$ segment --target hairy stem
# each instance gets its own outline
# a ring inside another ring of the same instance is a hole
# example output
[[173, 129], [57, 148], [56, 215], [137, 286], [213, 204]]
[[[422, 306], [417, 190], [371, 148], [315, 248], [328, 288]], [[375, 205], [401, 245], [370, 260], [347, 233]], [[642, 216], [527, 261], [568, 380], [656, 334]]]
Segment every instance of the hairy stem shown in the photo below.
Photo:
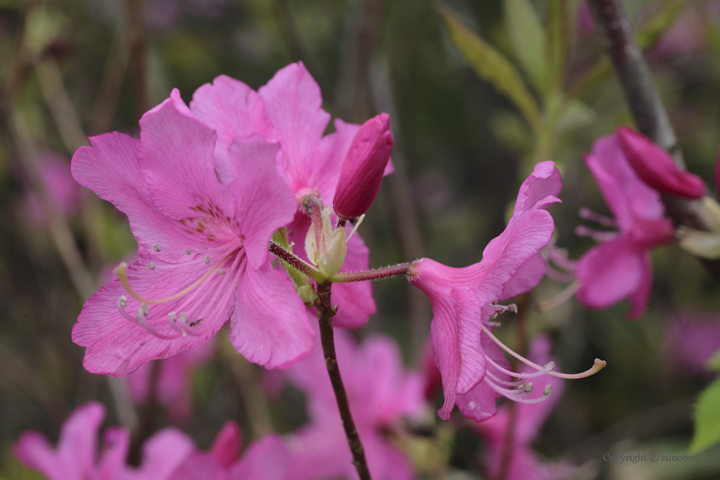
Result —
[[397, 265], [376, 269], [354, 272], [346, 272], [338, 273], [329, 278], [332, 283], [344, 283], [376, 280], [394, 277], [406, 274], [413, 263], [403, 263]]
[[[588, 0], [595, 21], [600, 31], [604, 46], [611, 60], [624, 94], [625, 98], [638, 130], [670, 153], [679, 167], [684, 168], [684, 161], [666, 110], [661, 100], [641, 51], [635, 41], [627, 18], [619, 0]], [[682, 199], [676, 196], [662, 195], [668, 215], [678, 224], [705, 231], [710, 230], [700, 215], [702, 210], [699, 202]], [[702, 260], [703, 266], [720, 282], [720, 260]]]
[[295, 255], [289, 252], [274, 242], [271, 242], [269, 246], [270, 251], [286, 263], [313, 280], [319, 283], [326, 281], [327, 279], [319, 270]]
[[353, 459], [353, 463], [361, 480], [370, 480], [371, 478], [366, 461], [364, 449], [352, 416], [346, 391], [342, 379], [336, 355], [334, 341], [334, 333], [332, 321], [335, 311], [331, 305], [331, 293], [332, 283], [327, 282], [318, 285], [317, 290], [318, 297], [316, 303], [322, 346], [326, 365], [342, 420], [347, 440]]

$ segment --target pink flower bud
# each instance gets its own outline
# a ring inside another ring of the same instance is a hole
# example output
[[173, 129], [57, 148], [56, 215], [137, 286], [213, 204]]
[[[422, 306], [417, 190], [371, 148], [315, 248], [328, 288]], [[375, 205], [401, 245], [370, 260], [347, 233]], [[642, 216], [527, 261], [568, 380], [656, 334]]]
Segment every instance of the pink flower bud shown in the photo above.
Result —
[[649, 186], [662, 193], [667, 193], [693, 199], [699, 199], [705, 195], [705, 184], [700, 178], [693, 174], [679, 168], [670, 155], [643, 135], [627, 127], [619, 127], [617, 131], [617, 137], [622, 150], [632, 167], [641, 179]]
[[356, 134], [342, 164], [333, 202], [335, 213], [341, 218], [348, 220], [361, 216], [368, 210], [379, 191], [384, 171], [389, 160], [394, 140], [389, 127], [389, 117], [385, 112], [364, 123]]

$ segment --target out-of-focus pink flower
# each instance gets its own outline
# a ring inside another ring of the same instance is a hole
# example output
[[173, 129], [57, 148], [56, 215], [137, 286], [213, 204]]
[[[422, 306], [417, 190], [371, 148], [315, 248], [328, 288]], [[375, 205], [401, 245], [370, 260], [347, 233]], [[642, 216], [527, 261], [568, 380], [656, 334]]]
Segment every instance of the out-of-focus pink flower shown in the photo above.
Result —
[[702, 376], [714, 376], [712, 372], [707, 369], [707, 364], [711, 357], [720, 350], [720, 317], [705, 315], [689, 312], [683, 312], [670, 321], [666, 330], [666, 343], [672, 359], [672, 365], [683, 375], [690, 373]]
[[226, 184], [218, 181], [213, 154], [218, 134], [197, 118], [182, 101], [176, 89], [168, 100], [143, 115], [140, 141], [116, 132], [91, 138], [92, 147], [81, 147], [75, 154], [71, 165], [74, 178], [128, 215], [134, 236], [148, 253], [128, 267], [123, 264], [115, 270], [120, 278], [97, 291], [86, 303], [73, 330], [73, 342], [87, 348], [84, 363], [88, 371], [119, 376], [129, 374], [145, 362], [174, 355], [208, 339], [230, 318], [230, 338], [235, 348], [249, 360], [271, 368], [289, 365], [309, 352], [314, 334], [307, 322], [304, 307], [285, 271], [272, 268], [267, 247], [274, 231], [292, 221], [298, 205], [278, 171], [277, 159], [279, 146], [258, 136], [234, 139], [228, 150], [228, 167], [236, 170], [235, 178]]
[[[338, 362], [341, 367], [352, 414], [364, 447], [371, 476], [378, 480], [408, 480], [415, 477], [408, 459], [384, 439], [383, 432], [395, 428], [403, 416], [411, 417], [419, 414], [423, 406], [422, 381], [418, 374], [404, 371], [398, 346], [389, 338], [378, 336], [369, 337], [361, 346], [356, 346], [348, 334], [336, 330], [335, 339]], [[318, 480], [340, 478], [356, 479], [357, 476], [347, 444], [340, 416], [327, 372], [320, 344], [316, 341], [313, 351], [309, 357], [287, 370], [289, 379], [306, 393], [311, 422], [289, 438], [287, 442], [292, 458], [289, 478], [296, 480]]]
[[[507, 444], [508, 425], [510, 421], [510, 412], [508, 406], [503, 406], [498, 409], [497, 415], [487, 420], [474, 424], [487, 443], [487, 473], [489, 478], [497, 478], [502, 472], [505, 447], [511, 450], [504, 479], [509, 480], [562, 480], [570, 477], [574, 472], [574, 468], [566, 463], [548, 464], [541, 462], [531, 448], [531, 444], [556, 405], [564, 388], [563, 382], [557, 378], [546, 375], [536, 379], [537, 382], [544, 381], [553, 388], [553, 396], [548, 400], [533, 404], [523, 403], [514, 405], [517, 417], [511, 443]], [[550, 356], [551, 342], [547, 336], [539, 336], [532, 344], [529, 359], [539, 364], [546, 364], [552, 360]], [[540, 398], [539, 393], [532, 393], [527, 400]]]
[[649, 186], [662, 193], [667, 193], [693, 199], [702, 198], [705, 194], [705, 183], [697, 176], [678, 167], [670, 155], [664, 150], [653, 143], [650, 139], [630, 128], [621, 125], [616, 132], [617, 138], [622, 151], [637, 175]]
[[649, 251], [653, 248], [672, 241], [674, 237], [674, 229], [671, 221], [664, 216], [665, 210], [658, 193], [643, 182], [631, 167], [620, 146], [617, 135], [611, 135], [594, 141], [592, 153], [585, 156], [585, 163], [593, 175], [610, 210], [614, 215], [619, 232], [596, 232], [583, 227], [576, 230], [601, 242], [582, 256], [578, 261], [575, 273], [580, 285], [575, 297], [585, 306], [595, 309], [604, 309], [628, 297], [632, 306], [627, 318], [633, 319], [639, 317], [645, 310], [652, 286], [652, 270]]
[[158, 402], [166, 406], [169, 418], [176, 423], [184, 423], [190, 420], [192, 412], [192, 375], [194, 370], [202, 366], [210, 360], [216, 351], [216, 342], [211, 339], [171, 357], [161, 360], [156, 360], [158, 371], [155, 383], [151, 385], [152, 379], [153, 363], [147, 363], [131, 374], [126, 377], [133, 402], [140, 405], [144, 404], [148, 399], [151, 389], [155, 389]]
[[[431, 338], [435, 360], [442, 377], [445, 401], [438, 413], [442, 419], [449, 419], [458, 395], [468, 394], [485, 379], [482, 385], [467, 398], [458, 403], [464, 415], [479, 418], [494, 413], [494, 394], [506, 391], [490, 376], [486, 376], [487, 365], [495, 361], [486, 349], [489, 344], [482, 332], [483, 322], [489, 322], [493, 316], [509, 308], [494, 304], [535, 286], [542, 276], [538, 272], [544, 273], [544, 262], [537, 254], [550, 242], [555, 224], [546, 209], [558, 200], [562, 180], [553, 162], [541, 162], [521, 186], [511, 220], [503, 233], [488, 244], [479, 263], [465, 268], [451, 268], [429, 259], [421, 259], [409, 271], [409, 280], [429, 297], [434, 315], [431, 327]], [[489, 405], [488, 396], [492, 396], [492, 413], [486, 412], [484, 405]]]
[[706, 42], [707, 32], [707, 16], [713, 13], [705, 11], [708, 4], [714, 2], [691, 2], [683, 10], [670, 28], [662, 35], [657, 43], [648, 54], [648, 58], [661, 62], [673, 60], [682, 57], [686, 58], [699, 53], [703, 48]]
[[383, 113], [367, 121], [358, 131], [355, 136], [342, 164], [338, 183], [333, 200], [333, 206], [336, 214], [347, 221], [359, 217], [368, 211], [379, 191], [385, 169], [388, 163], [394, 142], [389, 123], [389, 115]]
[[228, 421], [221, 429], [208, 452], [197, 451], [191, 452], [170, 476], [171, 480], [245, 480], [249, 479], [276, 480], [284, 480], [288, 479], [289, 454], [285, 445], [280, 438], [274, 435], [268, 435], [251, 445], [241, 458], [241, 433], [239, 427], [233, 421]]
[[42, 434], [32, 431], [27, 431], [22, 434], [13, 449], [16, 456], [21, 463], [29, 468], [45, 475], [50, 480], [162, 480], [170, 478], [170, 475], [190, 453], [194, 449], [192, 441], [184, 433], [172, 428], [167, 428], [156, 434], [147, 441], [143, 447], [143, 460], [138, 468], [129, 467], [125, 464], [129, 446], [130, 436], [128, 429], [118, 427], [108, 428], [103, 436], [103, 447], [99, 456], [97, 451], [98, 431], [105, 415], [104, 407], [100, 403], [92, 402], [77, 408], [63, 425], [57, 447], [53, 448]]
[[[335, 119], [335, 133], [323, 135], [331, 116], [322, 109], [322, 97], [319, 87], [301, 62], [289, 65], [277, 72], [273, 78], [256, 92], [243, 83], [226, 76], [218, 76], [212, 84], [203, 85], [195, 92], [190, 107], [197, 116], [218, 133], [218, 140], [215, 146], [217, 174], [223, 183], [230, 183], [237, 175], [237, 170], [231, 167], [228, 157], [228, 147], [235, 138], [256, 135], [281, 144], [280, 159], [287, 181], [300, 204], [308, 193], [319, 196], [326, 205], [331, 207], [344, 158], [360, 126]], [[339, 308], [333, 325], [344, 328], [357, 328], [367, 323], [369, 316], [376, 312], [370, 282], [337, 283], [333, 289], [333, 300]], [[367, 269], [369, 265], [369, 251], [360, 237], [355, 234], [348, 244], [346, 260], [341, 272]], [[298, 212], [294, 221], [288, 227], [290, 241], [303, 246], [310, 222], [304, 214]], [[387, 175], [394, 170], [389, 162], [383, 172]], [[304, 253], [298, 248], [295, 254], [304, 258]]]
[[[80, 189], [72, 177], [70, 169], [70, 163], [65, 158], [53, 153], [44, 153], [38, 157], [41, 168], [40, 176], [50, 200], [60, 212], [67, 216], [74, 215], [78, 211], [80, 204]], [[39, 196], [28, 188], [23, 207], [24, 213], [31, 222], [37, 225], [45, 225], [48, 220], [48, 215]]]

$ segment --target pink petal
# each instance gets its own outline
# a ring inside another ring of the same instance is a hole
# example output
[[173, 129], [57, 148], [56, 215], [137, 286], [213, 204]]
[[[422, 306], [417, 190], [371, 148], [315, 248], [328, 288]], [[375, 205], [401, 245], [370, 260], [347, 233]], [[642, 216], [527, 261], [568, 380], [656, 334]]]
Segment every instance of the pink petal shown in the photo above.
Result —
[[239, 458], [242, 448], [242, 436], [240, 428], [233, 420], [227, 420], [215, 438], [210, 448], [210, 452], [215, 459], [219, 462], [223, 469], [229, 469], [232, 464]]
[[232, 468], [228, 476], [228, 480], [241, 480], [252, 479], [275, 480], [286, 480], [289, 468], [290, 460], [290, 456], [284, 443], [278, 436], [272, 435], [266, 435], [263, 439], [250, 445], [240, 461]]
[[630, 320], [636, 319], [644, 313], [648, 305], [649, 300], [652, 288], [653, 276], [651, 261], [649, 254], [646, 254], [639, 258], [641, 271], [639, 287], [629, 296], [629, 301], [632, 307], [630, 312], [628, 312], [627, 317]]
[[212, 84], [205, 84], [196, 90], [189, 107], [195, 115], [207, 125], [216, 131], [218, 139], [215, 145], [216, 169], [218, 176], [224, 184], [228, 184], [238, 176], [237, 172], [231, 165], [228, 156], [228, 150], [233, 140], [237, 137], [248, 137], [256, 133], [267, 139], [276, 137], [273, 126], [266, 117], [264, 103], [260, 95], [245, 84], [228, 76], [220, 75], [214, 79]]
[[61, 459], [56, 456], [55, 452], [45, 436], [35, 431], [25, 431], [20, 436], [18, 440], [13, 447], [13, 452], [18, 461], [25, 466], [33, 470], [44, 474], [51, 480], [65, 480], [65, 466]]
[[621, 237], [615, 240], [595, 246], [579, 259], [575, 274], [581, 285], [576, 294], [577, 299], [588, 308], [599, 309], [604, 309], [635, 293], [641, 286], [647, 273], [645, 266], [645, 257], [649, 254], [642, 250], [638, 250], [628, 238]]
[[257, 136], [246, 139], [236, 139], [230, 147], [229, 158], [237, 170], [239, 177], [227, 186], [235, 193], [235, 209], [238, 213], [235, 219], [238, 223], [235, 229], [243, 242], [243, 247], [247, 253], [250, 266], [255, 269], [266, 263], [269, 243], [274, 231], [292, 221], [297, 210], [297, 202], [280, 175], [276, 161], [279, 145], [275, 143], [270, 143]]
[[285, 166], [292, 189], [296, 192], [303, 188], [315, 188], [308, 183], [309, 172], [313, 171], [313, 152], [321, 139], [330, 117], [322, 108], [322, 99], [320, 89], [302, 62], [289, 65], [277, 72], [267, 84], [258, 90], [265, 103], [266, 114], [277, 130], [280, 138]]
[[347, 123], [340, 119], [334, 120], [335, 132], [323, 137], [313, 154], [313, 161], [308, 171], [309, 177], [308, 186], [317, 189], [326, 205], [331, 207], [339, 177], [342, 163], [355, 135], [361, 126], [351, 123]]
[[562, 188], [562, 179], [559, 172], [552, 161], [546, 161], [536, 164], [534, 170], [526, 180], [521, 185], [513, 212], [513, 216], [516, 216], [535, 207], [538, 202], [542, 202], [543, 206], [558, 200], [555, 197], [559, 196]]
[[[166, 477], [169, 480], [227, 480], [228, 474], [215, 457], [208, 453], [196, 451], [189, 454], [170, 475]], [[155, 477], [148, 477], [148, 479]]]
[[130, 444], [130, 433], [127, 428], [117, 427], [113, 427], [105, 430], [103, 437], [104, 443], [98, 468], [98, 474], [97, 478], [101, 479], [106, 478], [111, 479], [119, 477], [121, 473], [126, 470], [126, 461]]
[[218, 210], [221, 219], [236, 215], [231, 193], [219, 182], [214, 169], [214, 159], [213, 155], [217, 134], [192, 115], [179, 97], [179, 93], [175, 89], [170, 98], [144, 115], [140, 120], [141, 138], [139, 153], [139, 161], [154, 203], [165, 215], [178, 220], [197, 217], [199, 213], [205, 210], [216, 213]]
[[500, 300], [507, 300], [524, 293], [528, 292], [537, 286], [544, 276], [546, 271], [546, 263], [541, 253], [537, 253], [526, 260], [522, 265], [506, 284], [502, 294]]
[[[177, 334], [169, 325], [168, 314], [172, 312], [188, 311], [190, 320], [201, 318], [207, 322], [198, 325], [203, 336], [186, 335], [172, 340], [158, 338], [143, 327], [122, 317], [118, 310], [118, 298], [123, 295], [127, 297], [127, 312], [132, 316], [141, 303], [130, 296], [118, 280], [111, 282], [90, 297], [84, 306], [73, 329], [73, 342], [87, 348], [84, 363], [85, 368], [92, 373], [105, 373], [115, 376], [127, 375], [147, 361], [168, 357], [185, 350], [215, 335], [232, 312], [234, 305], [231, 297], [232, 283], [224, 280], [225, 276], [214, 272], [199, 286], [197, 298], [186, 308], [180, 308], [184, 303], [185, 297], [163, 304], [150, 306], [149, 323], [162, 334]], [[150, 270], [142, 259], [128, 267], [127, 273], [130, 283], [138, 294], [151, 298], [165, 298], [180, 291], [195, 279], [199, 278], [209, 268], [202, 260], [178, 265], [165, 263], [159, 260], [153, 261], [154, 269]], [[223, 297], [231, 300], [225, 304], [221, 305], [207, 303], [213, 299], [217, 301]], [[234, 271], [228, 271], [225, 275], [233, 275]]]
[[633, 169], [646, 184], [662, 193], [667, 193], [693, 199], [702, 198], [705, 194], [705, 184], [699, 177], [678, 167], [670, 155], [643, 135], [627, 127], [622, 126], [617, 129], [617, 137], [621, 148]]
[[631, 167], [620, 146], [616, 136], [607, 136], [596, 140], [593, 144], [593, 153], [585, 156], [585, 163], [593, 175], [607, 204], [620, 225], [621, 231], [628, 231], [632, 229], [636, 219], [658, 220], [664, 217], [664, 206], [657, 191], [653, 190], [642, 181]]
[[[497, 411], [497, 399], [499, 395], [487, 385], [487, 381], [482, 381], [465, 394], [458, 395], [455, 401], [461, 413], [466, 417], [478, 422], [482, 422], [494, 416]], [[487, 335], [482, 335], [481, 344], [486, 355], [504, 368], [510, 370], [510, 365], [507, 359], [498, 345], [493, 342]], [[496, 371], [496, 376], [502, 380], [510, 380], [509, 376]]]
[[155, 479], [160, 480], [175, 478], [174, 473], [178, 468], [195, 450], [194, 443], [189, 436], [177, 429], [170, 427], [161, 430], [148, 439], [142, 447], [142, 460], [140, 466], [136, 471], [139, 478]]
[[307, 321], [304, 305], [297, 294], [287, 273], [280, 267], [277, 271], [267, 263], [256, 270], [246, 268], [239, 285], [237, 293], [237, 308], [232, 316], [230, 338], [235, 349], [249, 360], [269, 368], [283, 368], [299, 360], [308, 354], [312, 347], [314, 334]]

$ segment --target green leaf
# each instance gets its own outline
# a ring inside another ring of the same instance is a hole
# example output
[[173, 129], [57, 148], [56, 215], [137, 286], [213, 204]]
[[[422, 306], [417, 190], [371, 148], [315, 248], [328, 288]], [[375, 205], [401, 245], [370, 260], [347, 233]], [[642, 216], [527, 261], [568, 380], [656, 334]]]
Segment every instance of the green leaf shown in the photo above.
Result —
[[720, 378], [707, 387], [701, 394], [695, 406], [695, 433], [690, 448], [690, 453], [697, 453], [711, 446], [720, 442]]
[[439, 4], [437, 8], [443, 19], [452, 41], [479, 77], [489, 82], [502, 94], [513, 101], [534, 129], [540, 129], [541, 119], [539, 108], [534, 98], [527, 88], [518, 71], [503, 55], [468, 28], [445, 6]]
[[567, 59], [572, 41], [572, 33], [574, 29], [573, 12], [567, 0], [552, 0], [547, 3], [547, 32], [548, 38], [546, 46], [547, 50], [546, 57], [548, 60], [549, 80], [549, 89], [557, 91], [561, 90], [563, 76]]
[[[528, 0], [505, 0], [505, 21], [511, 40], [515, 55], [523, 69], [535, 86], [540, 92], [546, 93], [548, 85], [548, 64], [545, 47], [545, 33], [541, 22], [536, 12]], [[553, 0], [552, 4], [559, 0]]]
[[714, 371], [720, 371], [720, 350], [719, 350], [715, 352], [715, 353], [708, 362], [708, 369]]

